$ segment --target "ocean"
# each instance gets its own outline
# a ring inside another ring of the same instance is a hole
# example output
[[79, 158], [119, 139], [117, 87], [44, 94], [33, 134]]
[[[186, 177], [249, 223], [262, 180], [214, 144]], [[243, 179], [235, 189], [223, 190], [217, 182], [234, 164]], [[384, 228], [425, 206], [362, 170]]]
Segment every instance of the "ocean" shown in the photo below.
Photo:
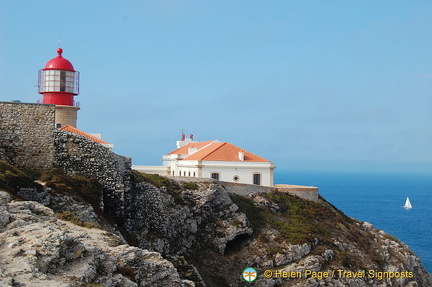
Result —
[[[419, 256], [427, 271], [432, 272], [432, 174], [426, 174], [378, 173], [346, 172], [289, 171], [281, 171], [275, 170], [275, 184], [281, 183], [314, 186], [319, 187], [319, 193], [326, 199], [347, 215], [356, 219], [372, 223], [376, 228], [381, 229], [399, 239], [409, 246], [414, 253]], [[407, 196], [409, 197], [413, 208], [409, 210], [403, 208]]]

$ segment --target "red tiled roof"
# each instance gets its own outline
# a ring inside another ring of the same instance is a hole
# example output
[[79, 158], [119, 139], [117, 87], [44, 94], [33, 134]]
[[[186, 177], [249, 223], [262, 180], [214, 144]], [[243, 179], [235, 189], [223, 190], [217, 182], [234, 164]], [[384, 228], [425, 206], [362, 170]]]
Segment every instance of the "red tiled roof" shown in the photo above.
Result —
[[226, 142], [207, 141], [205, 142], [193, 143], [189, 144], [168, 154], [188, 154], [188, 148], [193, 147], [198, 148], [198, 151], [190, 155], [183, 159], [184, 160], [216, 161], [230, 161], [241, 162], [238, 153], [243, 151], [244, 155], [244, 162], [270, 162], [265, 159], [247, 151], [236, 146]]
[[110, 145], [109, 143], [98, 138], [92, 135], [82, 131], [70, 125], [66, 125], [61, 128], [61, 129], [65, 131], [67, 131], [80, 135], [84, 136], [91, 140], [101, 144], [105, 144]]
[[177, 154], [186, 155], [189, 153], [188, 150], [190, 148], [197, 148], [198, 150], [215, 141], [206, 141], [204, 142], [196, 142], [190, 143], [169, 153], [168, 154], [168, 155], [173, 154]]

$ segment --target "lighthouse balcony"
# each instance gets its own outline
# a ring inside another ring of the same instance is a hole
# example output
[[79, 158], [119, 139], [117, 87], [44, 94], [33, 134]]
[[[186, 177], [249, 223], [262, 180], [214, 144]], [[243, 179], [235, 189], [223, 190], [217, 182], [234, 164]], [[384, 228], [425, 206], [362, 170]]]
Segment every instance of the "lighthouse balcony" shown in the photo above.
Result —
[[72, 104], [71, 104], [68, 102], [61, 103], [59, 104], [57, 99], [49, 101], [51, 100], [44, 99], [46, 100], [37, 100], [37, 103], [40, 104], [52, 104], [59, 105], [72, 106], [78, 108], [80, 108], [80, 103], [81, 102], [72, 100]]

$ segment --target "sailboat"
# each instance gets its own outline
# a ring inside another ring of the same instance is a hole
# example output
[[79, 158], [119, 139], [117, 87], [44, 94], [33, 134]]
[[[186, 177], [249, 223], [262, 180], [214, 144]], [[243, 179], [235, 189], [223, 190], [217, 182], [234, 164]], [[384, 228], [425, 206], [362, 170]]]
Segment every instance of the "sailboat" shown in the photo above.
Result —
[[409, 199], [409, 197], [407, 197], [405, 204], [403, 207], [406, 209], [411, 209], [412, 207], [411, 203]]

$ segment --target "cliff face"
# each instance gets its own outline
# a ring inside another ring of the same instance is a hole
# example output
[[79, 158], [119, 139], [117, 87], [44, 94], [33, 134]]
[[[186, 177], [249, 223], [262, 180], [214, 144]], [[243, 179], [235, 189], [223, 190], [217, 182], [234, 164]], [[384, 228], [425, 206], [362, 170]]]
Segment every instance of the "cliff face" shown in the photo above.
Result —
[[[59, 220], [51, 209], [33, 201], [12, 201], [8, 193], [0, 192], [0, 242], [1, 246], [0, 267], [0, 286], [30, 286], [34, 287], [63, 286], [138, 286], [137, 282], [142, 286], [180, 286], [182, 281], [172, 263], [162, 258], [160, 254], [124, 244], [123, 238], [97, 228], [88, 229], [63, 220]], [[187, 286], [187, 281], [182, 282]]]
[[123, 225], [128, 235], [141, 247], [157, 251], [165, 255], [184, 255], [194, 250], [209, 248], [219, 253], [223, 254], [228, 243], [239, 236], [250, 236], [253, 232], [245, 214], [238, 212], [238, 208], [232, 201], [227, 192], [218, 185], [210, 183], [192, 183], [178, 182], [161, 177], [149, 175], [145, 179], [135, 172], [134, 181], [130, 193], [125, 196], [125, 216], [126, 220]]
[[[25, 173], [9, 166], [0, 164], [0, 188], [9, 192], [0, 192], [0, 286], [237, 286], [432, 286], [432, 278], [415, 255], [400, 241], [368, 224], [347, 217], [323, 199], [318, 203], [306, 201], [283, 193], [265, 193], [245, 197], [229, 193], [220, 185], [209, 183], [191, 183], [175, 181], [157, 176], [142, 176], [134, 172], [128, 188], [123, 197], [122, 219], [111, 217], [102, 211], [100, 204], [104, 187], [91, 179], [53, 174], [42, 175], [45, 187], [33, 183]], [[252, 284], [242, 280], [242, 272], [247, 266], [257, 269], [257, 278]], [[22, 198], [28, 201], [13, 200]]]

